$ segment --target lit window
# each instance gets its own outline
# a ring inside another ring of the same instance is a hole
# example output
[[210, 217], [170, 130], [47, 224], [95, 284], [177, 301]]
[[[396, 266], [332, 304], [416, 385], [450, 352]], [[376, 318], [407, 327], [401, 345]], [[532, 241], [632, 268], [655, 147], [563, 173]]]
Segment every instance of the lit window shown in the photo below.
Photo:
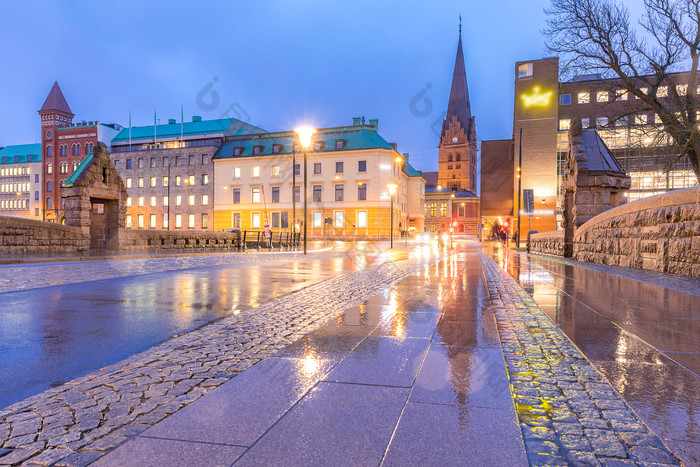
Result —
[[278, 165], [273, 165], [272, 168], [272, 176], [279, 176], [280, 174], [280, 166]]
[[522, 64], [518, 65], [518, 79], [532, 77], [533, 75], [533, 64], [531, 63], [524, 63], [526, 64]]
[[254, 166], [252, 169], [252, 177], [259, 177], [260, 175], [260, 167], [258, 166]]
[[144, 216], [143, 214], [139, 214], [138, 217], [138, 228], [143, 228], [144, 226]]
[[182, 215], [180, 214], [176, 214], [175, 217], [175, 227], [176, 229], [180, 229], [182, 226]]
[[162, 228], [167, 230], [169, 221], [168, 220], [168, 214], [166, 213], [165, 212], [162, 216]]
[[609, 94], [608, 91], [598, 91], [597, 94], [597, 102], [607, 102], [609, 98]]
[[648, 94], [648, 88], [644, 87], [645, 88], [639, 88], [640, 92], [645, 95]]
[[144, 205], [144, 198], [145, 197], [142, 196], [138, 197], [138, 205], [139, 207], [143, 207]]
[[155, 196], [151, 196], [150, 199], [150, 205], [151, 207], [155, 207], [156, 205], [156, 198]]
[[366, 228], [367, 226], [367, 211], [358, 211], [357, 214], [357, 227], [360, 228]]
[[188, 217], [188, 228], [192, 229], [195, 228], [195, 215], [193, 214], [189, 214]]
[[144, 159], [140, 158], [138, 160], [138, 167], [139, 169], [143, 168], [143, 160]]
[[126, 201], [126, 205], [127, 207], [131, 207], [132, 205], [132, 199], [131, 197], [127, 197]]
[[52, 163], [48, 163], [46, 167], [47, 167], [46, 172], [47, 170], [47, 174], [52, 174]]
[[169, 178], [168, 176], [164, 176], [163, 178], [162, 176], [162, 185], [163, 187], [167, 187], [169, 184]]
[[252, 202], [255, 203], [260, 203], [261, 195], [261, 188], [259, 187], [252, 187]]
[[320, 212], [314, 212], [313, 215], [313, 227], [321, 227], [323, 226], [323, 222], [322, 213]]
[[131, 178], [127, 178], [126, 181], [126, 188], [131, 188], [132, 186], [132, 180]]
[[208, 227], [208, 214], [204, 213], [202, 215], [201, 228], [203, 229], [207, 229]]
[[182, 196], [180, 195], [176, 195], [176, 206], [181, 206], [182, 200]]
[[190, 186], [194, 186], [195, 184], [195, 179], [194, 175], [189, 175], [188, 178], [188, 183]]
[[646, 125], [648, 120], [648, 116], [645, 114], [637, 114], [639, 115], [635, 115], [635, 124], [638, 125]]
[[581, 120], [583, 129], [586, 129], [590, 127], [589, 118], [582, 118]]
[[578, 103], [581, 104], [588, 104], [590, 101], [590, 93], [588, 92], [579, 92], [578, 95]]
[[175, 186], [181, 186], [181, 176], [177, 175], [175, 181]]
[[344, 212], [342, 211], [338, 211], [336, 212], [335, 213], [335, 218], [334, 223], [336, 228], [343, 228], [344, 226]]
[[133, 227], [132, 222], [132, 216], [130, 215], [126, 215], [126, 219], [125, 220], [126, 224], [126, 228], [131, 228]]
[[208, 195], [204, 194], [203, 196], [202, 194], [202, 205], [206, 206], [206, 205], [210, 204], [208, 202]]
[[188, 198], [188, 204], [189, 206], [193, 206], [195, 203], [195, 196], [193, 195], [189, 195]]
[[618, 101], [624, 100], [628, 100], [628, 91], [626, 90], [621, 90], [618, 90], [615, 95], [615, 100]]
[[252, 224], [252, 228], [260, 228], [260, 213], [258, 212], [253, 212], [252, 215], [251, 220]]
[[141, 188], [144, 186], [143, 179], [142, 177], [138, 177], [137, 181], [137, 185], [140, 189]]
[[561, 105], [570, 105], [571, 103], [571, 94], [562, 94], [560, 99]]
[[209, 179], [208, 174], [202, 174], [202, 185], [208, 185], [209, 183]]
[[667, 97], [668, 93], [668, 89], [667, 86], [660, 86], [657, 90], [657, 97]]
[[240, 178], [241, 176], [241, 171], [240, 167], [235, 167], [234, 170], [233, 174], [233, 178]]
[[165, 207], [169, 206], [169, 197], [167, 195], [162, 197], [162, 205]]
[[156, 187], [156, 177], [150, 177], [150, 187]]
[[156, 227], [156, 215], [151, 213], [150, 218], [149, 226], [151, 229], [155, 229]]
[[570, 126], [570, 119], [560, 119], [559, 122], [559, 131], [568, 130]]
[[676, 85], [676, 90], [679, 96], [684, 96], [687, 94], [688, 86], [687, 84]]

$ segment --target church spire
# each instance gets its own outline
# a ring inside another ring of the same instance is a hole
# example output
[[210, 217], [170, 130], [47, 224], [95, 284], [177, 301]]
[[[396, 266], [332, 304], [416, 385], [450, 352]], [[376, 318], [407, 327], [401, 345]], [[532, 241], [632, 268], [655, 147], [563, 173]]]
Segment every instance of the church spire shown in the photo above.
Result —
[[448, 106], [446, 115], [442, 129], [442, 136], [444, 136], [446, 130], [455, 116], [467, 136], [470, 130], [471, 120], [471, 113], [464, 57], [461, 36], [461, 16], [460, 14], [459, 34], [458, 45]]
[[72, 110], [70, 108], [57, 82], [55, 82], [41, 109], [40, 108], [39, 112], [45, 111], [54, 110], [62, 112], [69, 114], [73, 116]]

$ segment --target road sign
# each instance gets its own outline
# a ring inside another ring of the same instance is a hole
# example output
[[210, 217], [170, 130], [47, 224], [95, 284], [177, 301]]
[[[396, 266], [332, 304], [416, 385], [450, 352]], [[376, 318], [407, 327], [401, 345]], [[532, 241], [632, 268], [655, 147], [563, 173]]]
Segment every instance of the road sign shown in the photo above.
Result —
[[534, 189], [523, 189], [523, 210], [525, 214], [530, 214], [534, 213]]

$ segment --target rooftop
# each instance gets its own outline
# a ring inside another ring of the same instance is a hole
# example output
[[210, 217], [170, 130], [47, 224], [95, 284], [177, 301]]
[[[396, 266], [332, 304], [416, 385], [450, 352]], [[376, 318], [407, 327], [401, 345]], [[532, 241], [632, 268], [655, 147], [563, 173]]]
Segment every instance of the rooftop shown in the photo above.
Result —
[[[235, 135], [264, 132], [265, 130], [233, 118], [209, 120], [203, 120], [199, 117], [195, 116], [192, 121], [183, 123], [172, 120], [167, 124], [160, 124], [155, 126], [155, 135], [158, 140], [173, 139], [178, 139], [181, 135], [185, 138], [191, 138], [196, 136], [211, 135]], [[154, 137], [154, 125], [141, 126], [122, 129], [112, 141], [112, 144], [128, 142], [131, 138], [131, 142], [152, 141]]]
[[35, 162], [41, 162], [41, 143], [33, 144], [10, 145], [0, 149], [0, 164], [9, 164]]
[[56, 110], [62, 112], [73, 115], [73, 113], [66, 100], [57, 82], [55, 82], [51, 89], [40, 111]]

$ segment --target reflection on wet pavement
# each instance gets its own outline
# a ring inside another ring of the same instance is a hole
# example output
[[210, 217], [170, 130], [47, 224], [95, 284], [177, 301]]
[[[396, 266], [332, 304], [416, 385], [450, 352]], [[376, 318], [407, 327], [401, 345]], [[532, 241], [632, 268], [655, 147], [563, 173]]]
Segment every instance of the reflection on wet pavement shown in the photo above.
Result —
[[[636, 270], [633, 278], [621, 276], [617, 267], [612, 275], [599, 266], [595, 269], [578, 266], [573, 262], [534, 256], [493, 248], [489, 252], [499, 265], [517, 280], [547, 314], [579, 348], [656, 434], [688, 464], [700, 462], [700, 338], [700, 309], [697, 295], [667, 288], [648, 281], [637, 280], [644, 276]], [[648, 278], [655, 280], [659, 274], [651, 273]], [[693, 292], [692, 287], [684, 287], [687, 292]]]

